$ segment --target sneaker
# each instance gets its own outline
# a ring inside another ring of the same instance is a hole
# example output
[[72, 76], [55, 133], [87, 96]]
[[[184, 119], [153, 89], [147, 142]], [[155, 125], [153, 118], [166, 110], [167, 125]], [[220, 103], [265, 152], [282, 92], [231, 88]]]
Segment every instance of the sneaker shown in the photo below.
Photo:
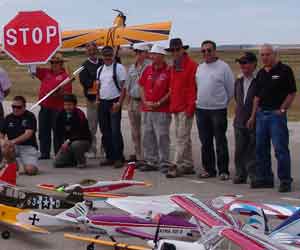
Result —
[[122, 168], [124, 166], [124, 162], [122, 160], [118, 160], [114, 162], [114, 168], [118, 169], [116, 168]]
[[179, 172], [180, 171], [182, 175], [194, 175], [196, 173], [193, 167], [191, 166], [189, 167], [183, 167], [179, 168]]
[[179, 170], [178, 172], [178, 169], [176, 165], [171, 165], [173, 166], [170, 166], [166, 175], [166, 178], [176, 178], [181, 176], [182, 174], [182, 172], [181, 174]]
[[158, 169], [158, 167], [154, 165], [150, 164], [146, 164], [138, 169], [140, 169], [140, 171], [144, 172], [157, 171]]
[[203, 179], [212, 178], [216, 177], [216, 174], [211, 174], [207, 172], [203, 172], [198, 174], [198, 178]]
[[244, 178], [239, 176], [235, 176], [232, 182], [234, 183], [232, 184], [246, 184], [247, 182], [247, 178]]
[[100, 162], [100, 166], [110, 166], [114, 164], [114, 161], [112, 160], [106, 159], [101, 161]]
[[279, 187], [278, 192], [284, 193], [289, 192], [291, 192], [291, 183], [283, 182], [281, 182]]
[[96, 157], [96, 152], [88, 152], [84, 155], [89, 159], [95, 159]]
[[226, 173], [221, 173], [223, 174], [220, 174], [219, 178], [222, 182], [223, 181], [229, 180], [229, 175]]
[[254, 189], [267, 188], [274, 188], [274, 182], [272, 181], [252, 181], [250, 184], [250, 188]]
[[169, 167], [168, 165], [162, 165], [159, 170], [161, 172], [159, 173], [166, 174], [167, 174]]

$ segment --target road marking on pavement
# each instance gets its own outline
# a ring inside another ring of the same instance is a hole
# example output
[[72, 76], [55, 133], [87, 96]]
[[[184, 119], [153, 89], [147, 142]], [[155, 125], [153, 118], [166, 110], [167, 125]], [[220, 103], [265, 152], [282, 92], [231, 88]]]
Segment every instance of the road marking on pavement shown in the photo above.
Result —
[[279, 199], [283, 200], [292, 201], [300, 201], [300, 198], [288, 197], [282, 197]]
[[207, 182], [204, 181], [192, 180], [188, 180], [189, 182], [199, 184], [203, 184]]

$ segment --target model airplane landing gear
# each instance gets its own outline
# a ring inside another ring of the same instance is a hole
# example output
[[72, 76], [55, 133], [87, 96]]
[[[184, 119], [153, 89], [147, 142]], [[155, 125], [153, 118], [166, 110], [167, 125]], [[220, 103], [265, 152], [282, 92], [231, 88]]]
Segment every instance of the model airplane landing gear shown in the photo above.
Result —
[[10, 232], [8, 231], [3, 231], [1, 234], [2, 239], [5, 239], [6, 240], [10, 238]]
[[92, 243], [88, 245], [86, 249], [87, 250], [95, 250], [95, 245], [96, 244]]

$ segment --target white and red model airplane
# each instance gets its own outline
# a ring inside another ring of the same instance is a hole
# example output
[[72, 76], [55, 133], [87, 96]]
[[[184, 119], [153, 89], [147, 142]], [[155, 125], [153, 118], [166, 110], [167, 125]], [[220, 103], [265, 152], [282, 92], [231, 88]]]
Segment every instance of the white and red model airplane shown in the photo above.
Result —
[[139, 181], [133, 180], [134, 175], [135, 171], [135, 162], [127, 163], [127, 167], [124, 172], [120, 180], [110, 181], [88, 180], [84, 180], [79, 183], [75, 184], [64, 184], [60, 185], [48, 184], [39, 184], [38, 187], [49, 190], [69, 193], [75, 190], [81, 191], [88, 196], [94, 196], [91, 194], [97, 194], [121, 189], [135, 186], [139, 186], [148, 187], [152, 185], [147, 182], [143, 181]]

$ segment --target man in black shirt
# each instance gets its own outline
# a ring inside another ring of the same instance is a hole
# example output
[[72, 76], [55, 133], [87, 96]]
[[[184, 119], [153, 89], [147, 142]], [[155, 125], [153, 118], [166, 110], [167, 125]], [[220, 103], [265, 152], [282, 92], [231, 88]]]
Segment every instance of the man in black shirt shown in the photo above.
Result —
[[271, 164], [271, 140], [274, 147], [275, 154], [278, 164], [278, 175], [280, 182], [279, 192], [290, 192], [292, 179], [291, 174], [291, 162], [289, 148], [289, 134], [287, 124], [287, 110], [291, 105], [296, 94], [296, 85], [294, 75], [292, 70], [289, 66], [284, 64], [277, 60], [276, 50], [270, 45], [263, 45], [260, 51], [263, 67], [257, 74], [257, 84], [252, 114], [248, 125], [254, 124], [256, 114], [256, 159], [257, 163], [256, 172], [256, 180], [250, 184], [252, 188], [273, 188], [274, 184], [273, 175]]
[[[100, 59], [96, 56], [98, 52], [97, 45], [93, 42], [86, 44], [86, 51], [88, 58], [83, 64], [85, 68], [81, 72], [79, 76], [81, 85], [83, 86], [84, 94], [86, 98], [87, 110], [87, 117], [92, 137], [92, 145], [90, 151], [87, 155], [90, 158], [96, 158], [97, 150], [96, 144], [97, 146], [96, 136], [98, 124], [98, 116], [96, 100], [97, 90], [96, 81], [95, 83], [96, 78], [96, 74], [97, 70], [103, 63], [102, 59]], [[101, 154], [101, 148], [100, 151]]]
[[34, 114], [27, 110], [26, 109], [26, 99], [22, 96], [15, 96], [12, 103], [12, 108], [13, 112], [5, 117], [3, 124], [1, 125], [0, 136], [0, 140], [5, 140], [6, 137], [15, 147], [16, 154], [17, 160], [19, 166], [23, 166], [25, 173], [29, 175], [33, 175], [37, 174], [38, 170], [37, 166], [38, 164], [38, 156], [36, 134], [37, 126], [37, 122]]
[[83, 169], [86, 165], [86, 161], [85, 154], [89, 149], [91, 145], [91, 134], [89, 129], [88, 122], [84, 114], [81, 110], [76, 107], [77, 103], [77, 99], [75, 95], [71, 94], [64, 96], [64, 110], [59, 113], [56, 122], [56, 135], [60, 140], [60, 149], [55, 158], [54, 165], [56, 167], [65, 167], [76, 166]]

